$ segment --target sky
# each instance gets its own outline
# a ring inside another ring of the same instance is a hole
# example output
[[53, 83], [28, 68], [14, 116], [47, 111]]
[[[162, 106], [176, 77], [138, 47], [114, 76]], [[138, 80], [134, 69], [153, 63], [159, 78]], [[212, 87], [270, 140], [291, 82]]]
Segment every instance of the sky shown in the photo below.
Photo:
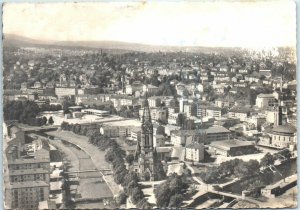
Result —
[[130, 2], [72, 3], [49, 3], [45, 4], [15, 3], [8, 3], [3, 6], [3, 33], [21, 35], [32, 39], [58, 41], [120, 41], [156, 45], [183, 46], [237, 47], [263, 47], [296, 46], [296, 7], [294, 2], [286, 0], [266, 1], [245, 0], [241, 1], [218, 1], [189, 2], [185, 1], [177, 2]]

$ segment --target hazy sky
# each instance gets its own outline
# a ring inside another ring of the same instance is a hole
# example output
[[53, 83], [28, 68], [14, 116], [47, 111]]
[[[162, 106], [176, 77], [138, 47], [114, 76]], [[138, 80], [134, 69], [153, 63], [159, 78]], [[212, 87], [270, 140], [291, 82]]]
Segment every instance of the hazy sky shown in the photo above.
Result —
[[210, 1], [204, 2], [168, 2], [160, 3], [156, 2], [114, 3], [69, 3], [27, 4], [13, 3], [5, 4], [3, 10], [3, 33], [11, 33], [36, 39], [65, 41], [66, 40], [78, 41], [93, 40], [110, 40], [149, 44], [168, 45], [218, 46], [264, 47], [291, 46], [296, 46], [296, 8], [294, 2], [285, 0], [267, 1], [220, 1], [214, 2]]

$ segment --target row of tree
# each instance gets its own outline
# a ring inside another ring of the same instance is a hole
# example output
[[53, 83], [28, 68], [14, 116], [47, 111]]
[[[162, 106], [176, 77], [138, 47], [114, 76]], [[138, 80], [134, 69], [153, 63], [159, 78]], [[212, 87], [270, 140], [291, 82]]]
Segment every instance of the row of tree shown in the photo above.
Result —
[[51, 115], [47, 121], [47, 118], [45, 116], [44, 117], [34, 118], [33, 118], [28, 121], [27, 122], [28, 125], [35, 126], [42, 126], [47, 124], [47, 122], [50, 126], [51, 125], [55, 122], [54, 121], [52, 117]]
[[67, 122], [63, 121], [65, 122], [62, 122], [61, 127], [62, 130], [71, 131], [76, 134], [86, 136], [90, 136], [94, 133], [98, 131], [99, 133], [99, 127], [96, 126], [92, 124], [91, 125], [87, 125], [75, 124], [71, 124]]
[[4, 120], [16, 120], [22, 123], [26, 123], [30, 121], [33, 121], [37, 116], [40, 110], [39, 106], [33, 101], [32, 101], [26, 100], [28, 101], [9, 101], [4, 104], [3, 112], [4, 114]]
[[[3, 108], [4, 118], [5, 121], [10, 120], [15, 120], [21, 123], [27, 124], [35, 126], [41, 126], [47, 124], [47, 122], [52, 125], [54, 122], [52, 117], [50, 117], [48, 121], [46, 117], [38, 117], [39, 112], [42, 110], [34, 101], [26, 100], [28, 101], [9, 101], [5, 103]], [[51, 108], [51, 105], [47, 107]]]
[[[137, 205], [137, 207], [143, 209], [147, 209], [151, 207], [150, 205], [144, 197], [144, 194], [139, 184], [138, 185], [139, 178], [135, 171], [131, 171], [126, 169], [124, 161], [124, 151], [120, 149], [119, 145], [118, 147], [110, 147], [107, 151], [105, 157], [106, 161], [110, 162], [112, 164], [113, 168], [114, 180], [117, 184], [121, 184], [124, 190], [125, 191], [118, 196], [121, 197], [130, 197], [133, 204]], [[121, 199], [124, 203], [127, 200]]]
[[51, 104], [51, 105], [48, 103], [44, 103], [46, 104], [42, 104], [40, 108], [40, 111], [57, 111], [62, 110], [62, 106], [60, 104], [54, 105], [56, 104]]

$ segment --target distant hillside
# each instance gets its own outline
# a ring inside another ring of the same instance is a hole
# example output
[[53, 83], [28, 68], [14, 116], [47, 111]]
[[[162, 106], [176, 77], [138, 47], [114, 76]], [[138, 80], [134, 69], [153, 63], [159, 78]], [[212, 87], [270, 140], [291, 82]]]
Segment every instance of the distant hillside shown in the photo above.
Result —
[[279, 55], [296, 54], [295, 48], [289, 47], [280, 47], [278, 48], [274, 47], [269, 49], [257, 50], [249, 49], [245, 48], [229, 47], [215, 47], [181, 46], [169, 46], [149, 45], [143, 44], [122, 42], [116, 41], [43, 41], [29, 38], [12, 34], [4, 34], [4, 48], [9, 46], [20, 47], [33, 47], [56, 48], [79, 49], [103, 49], [107, 52], [112, 53], [121, 53], [137, 51], [142, 52], [180, 52], [178, 51], [193, 53], [209, 53], [224, 54], [228, 56], [244, 53], [251, 52], [251, 54], [256, 53], [262, 54], [266, 56], [274, 53]]
[[166, 52], [176, 52], [180, 51], [187, 52], [196, 52], [211, 53], [215, 53], [221, 50], [230, 51], [234, 48], [221, 48], [199, 47], [192, 47], [186, 46], [188, 47], [172, 46], [161, 46], [132, 43], [121, 42], [117, 41], [43, 41], [20, 36], [12, 34], [4, 34], [4, 46], [28, 47], [32, 46], [39, 47], [61, 47], [82, 48], [80, 47], [87, 48], [109, 49], [122, 50], [134, 51], [151, 52], [159, 52], [157, 51]]
[[50, 45], [54, 43], [53, 41], [43, 41], [32, 39], [25, 37], [13, 34], [3, 34], [3, 41], [4, 45], [10, 46], [9, 45], [13, 46], [17, 46], [38, 45], [46, 45], [50, 44]]

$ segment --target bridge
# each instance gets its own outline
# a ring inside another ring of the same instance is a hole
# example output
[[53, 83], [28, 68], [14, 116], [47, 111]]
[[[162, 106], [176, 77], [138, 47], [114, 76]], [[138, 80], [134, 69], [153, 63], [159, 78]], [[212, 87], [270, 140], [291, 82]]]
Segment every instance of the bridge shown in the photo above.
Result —
[[82, 173], [89, 172], [108, 172], [109, 171], [110, 173], [111, 169], [107, 168], [105, 168], [98, 170], [99, 169], [95, 169], [83, 170], [71, 171], [63, 172], [66, 174]]
[[240, 195], [235, 194], [227, 192], [213, 190], [211, 189], [209, 190], [208, 191], [208, 192], [221, 195], [224, 196], [230, 197], [240, 200], [249, 201], [247, 202], [253, 203], [257, 205], [259, 206], [257, 207], [261, 206], [262, 202], [259, 201], [251, 198]]
[[61, 126], [60, 125], [56, 125], [40, 126], [41, 127], [33, 126], [28, 126], [18, 125], [18, 127], [19, 127], [25, 132], [30, 132], [34, 131], [38, 132], [37, 131], [41, 132], [52, 131], [57, 129]]
[[[212, 184], [207, 184], [205, 183], [196, 176], [195, 177], [195, 172], [193, 168], [188, 164], [185, 165], [191, 170], [193, 179], [201, 186], [206, 186], [206, 190], [202, 192], [198, 192], [201, 194], [198, 196], [202, 196], [203, 194], [210, 193], [218, 194], [220, 195], [234, 198], [238, 200], [242, 200], [247, 201], [251, 203], [253, 203], [259, 206], [261, 206], [262, 202], [259, 201], [251, 198], [240, 195], [235, 194], [228, 192], [219, 191], [215, 190], [214, 189]], [[231, 184], [239, 180], [240, 179], [235, 179], [230, 182], [230, 184]]]

